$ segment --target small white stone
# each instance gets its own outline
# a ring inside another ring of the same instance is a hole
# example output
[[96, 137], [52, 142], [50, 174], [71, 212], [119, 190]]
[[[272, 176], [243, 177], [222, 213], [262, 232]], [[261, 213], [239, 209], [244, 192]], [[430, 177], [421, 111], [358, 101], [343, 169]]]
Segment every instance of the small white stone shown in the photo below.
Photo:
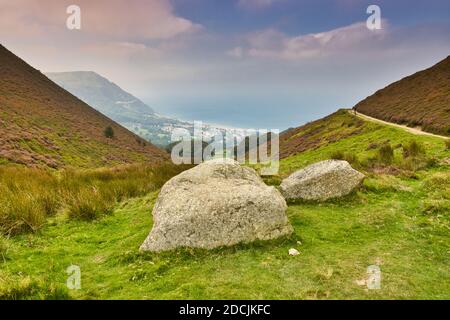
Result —
[[297, 250], [293, 248], [292, 248], [290, 249], [289, 250], [289, 255], [294, 256], [296, 256], [300, 254], [301, 253]]

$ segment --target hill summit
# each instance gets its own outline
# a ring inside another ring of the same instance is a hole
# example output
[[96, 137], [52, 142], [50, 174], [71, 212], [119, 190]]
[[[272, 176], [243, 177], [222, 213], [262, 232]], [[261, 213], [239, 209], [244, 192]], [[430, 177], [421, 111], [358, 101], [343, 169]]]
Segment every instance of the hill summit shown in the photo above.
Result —
[[421, 127], [422, 130], [438, 134], [450, 136], [450, 56], [428, 69], [416, 73], [392, 84], [370, 96], [357, 104], [354, 108], [359, 112], [363, 114], [387, 121], [407, 125], [413, 127]]
[[154, 110], [145, 104], [140, 100], [122, 89], [117, 85], [93, 71], [77, 71], [73, 72], [45, 73], [47, 77], [97, 110], [116, 121], [123, 122], [129, 121], [137, 116], [142, 117], [154, 115]]
[[47, 166], [56, 168], [65, 166], [82, 167], [91, 167], [138, 162], [158, 162], [167, 158], [165, 153], [89, 106], [50, 80], [39, 71], [29, 65], [0, 44], [0, 163], [18, 163], [30, 166]]

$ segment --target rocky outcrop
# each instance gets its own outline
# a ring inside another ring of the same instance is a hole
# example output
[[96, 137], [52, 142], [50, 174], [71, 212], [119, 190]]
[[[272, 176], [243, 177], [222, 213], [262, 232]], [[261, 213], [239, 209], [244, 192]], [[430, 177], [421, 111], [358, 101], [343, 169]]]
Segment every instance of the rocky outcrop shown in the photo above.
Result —
[[287, 206], [285, 201], [280, 192], [273, 187], [266, 186], [253, 169], [241, 166], [233, 160], [212, 160], [199, 165], [171, 179], [163, 186], [153, 210], [154, 227], [140, 249], [146, 251], [158, 251], [169, 250], [181, 247], [203, 248], [210, 249], [222, 246], [227, 246], [259, 240], [267, 240], [290, 234], [293, 230], [285, 213]]
[[360, 185], [365, 176], [361, 173], [353, 169], [348, 162], [339, 160], [326, 160], [309, 166], [301, 170], [297, 171], [287, 178], [281, 183], [281, 191], [284, 197], [289, 200], [297, 199], [323, 201], [333, 198], [337, 198], [347, 195]]

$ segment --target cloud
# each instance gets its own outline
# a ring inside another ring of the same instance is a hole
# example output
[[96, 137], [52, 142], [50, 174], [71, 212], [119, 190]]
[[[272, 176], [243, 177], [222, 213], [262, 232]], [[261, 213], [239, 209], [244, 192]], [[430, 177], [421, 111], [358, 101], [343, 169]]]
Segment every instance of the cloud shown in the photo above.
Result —
[[232, 49], [228, 51], [227, 50], [227, 55], [237, 58], [241, 58], [242, 57], [244, 53], [242, 47], [236, 47]]
[[338, 28], [324, 32], [295, 36], [289, 36], [274, 29], [269, 29], [253, 33], [247, 36], [245, 46], [238, 46], [227, 53], [238, 52], [241, 54], [232, 56], [239, 57], [247, 56], [251, 57], [274, 58], [286, 60], [294, 60], [330, 56], [338, 54], [345, 54], [351, 52], [369, 52], [383, 40], [387, 38], [389, 34], [388, 30], [389, 28], [387, 21], [383, 21], [383, 29], [371, 31], [366, 26], [365, 22], [356, 23], [348, 26]]
[[271, 5], [280, 0], [239, 0], [238, 2], [238, 6], [242, 8], [249, 9], [260, 9], [270, 7]]
[[[201, 26], [175, 14], [172, 6], [168, 0], [77, 0], [77, 5], [81, 8], [82, 32], [92, 36], [113, 38], [117, 40], [129, 38], [147, 40], [154, 40], [167, 39], [184, 34], [198, 31]], [[0, 35], [8, 37], [46, 35], [66, 32], [65, 25], [67, 17], [66, 8], [74, 2], [70, 0], [62, 0], [58, 1], [50, 0], [17, 0], [13, 1], [0, 1]]]

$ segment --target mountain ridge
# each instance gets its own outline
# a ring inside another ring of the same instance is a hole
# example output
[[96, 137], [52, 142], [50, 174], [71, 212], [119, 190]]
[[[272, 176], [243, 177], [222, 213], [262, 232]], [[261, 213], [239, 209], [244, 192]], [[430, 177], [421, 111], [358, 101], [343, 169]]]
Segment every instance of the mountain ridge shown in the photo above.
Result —
[[[155, 112], [153, 109], [131, 94], [126, 91], [115, 83], [93, 71], [73, 71], [69, 72], [46, 73], [46, 75], [56, 83], [70, 92], [91, 106], [140, 136], [145, 139], [159, 146], [168, 147], [172, 143], [171, 138], [173, 130], [178, 129], [186, 129], [192, 136], [194, 133], [194, 126], [193, 122], [185, 121], [165, 116]], [[240, 140], [245, 136], [244, 130], [236, 128], [229, 128], [203, 123], [203, 129], [207, 140], [211, 139], [218, 133], [225, 134], [227, 131]]]
[[[116, 114], [127, 109], [131, 112], [151, 115], [155, 113], [153, 109], [134, 96], [128, 93], [115, 83], [93, 71], [70, 71], [68, 72], [49, 72], [44, 74], [51, 80], [70, 92], [77, 91], [76, 95], [80, 100], [85, 101], [94, 100], [89, 105], [95, 104], [95, 109], [106, 115], [111, 114]], [[111, 98], [118, 105], [116, 110], [111, 110]], [[91, 94], [95, 91], [96, 95]]]

